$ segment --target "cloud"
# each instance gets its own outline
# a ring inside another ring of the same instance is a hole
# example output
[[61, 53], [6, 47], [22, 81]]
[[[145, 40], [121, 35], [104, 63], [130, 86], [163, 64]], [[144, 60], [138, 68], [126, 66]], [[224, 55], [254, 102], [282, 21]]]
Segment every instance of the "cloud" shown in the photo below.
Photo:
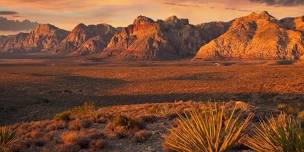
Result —
[[27, 31], [32, 29], [36, 26], [37, 26], [38, 23], [29, 21], [29, 20], [20, 21], [18, 20], [10, 20], [6, 18], [2, 17], [0, 17], [0, 31]]
[[230, 7], [224, 8], [227, 10], [237, 11], [242, 12], [253, 12], [250, 10], [245, 9], [241, 9]]
[[8, 6], [22, 8], [32, 8], [41, 10], [56, 11], [60, 10], [61, 11], [69, 11], [85, 9], [89, 9], [102, 5], [115, 5], [128, 4], [126, 3], [131, 1], [127, 0], [49, 0], [51, 1], [45, 0], [0, 0], [0, 6]]
[[304, 5], [304, 0], [249, 0], [252, 2], [260, 3], [264, 3], [268, 5], [272, 5], [283, 6], [293, 6]]
[[218, 2], [219, 3], [232, 4], [247, 3], [249, 2], [254, 3], [258, 3], [270, 5], [283, 6], [293, 6], [304, 5], [304, 0], [233, 0], [233, 3], [232, 0], [212, 0], [214, 1], [206, 0], [166, 0], [165, 4], [166, 3], [174, 5], [178, 5], [182, 6], [185, 2], [186, 3], [190, 5], [195, 4], [202, 4]]
[[162, 4], [174, 6], [188, 7], [200, 7], [200, 5], [196, 4], [187, 4], [179, 3], [169, 2], [165, 2]]
[[4, 15], [2, 16], [7, 15], [17, 15], [18, 13], [19, 12], [11, 11], [0, 11], [0, 15]]

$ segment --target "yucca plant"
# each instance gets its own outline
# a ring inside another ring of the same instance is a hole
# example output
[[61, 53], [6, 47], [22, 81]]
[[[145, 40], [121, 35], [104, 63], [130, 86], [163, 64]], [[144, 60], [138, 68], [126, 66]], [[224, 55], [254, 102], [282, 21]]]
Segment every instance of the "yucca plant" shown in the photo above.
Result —
[[255, 126], [251, 134], [242, 141], [245, 145], [256, 151], [261, 152], [304, 152], [304, 129], [301, 125], [301, 121], [297, 120], [291, 116], [287, 116], [286, 114], [282, 114], [277, 117], [271, 117], [265, 120], [261, 120], [259, 124]]
[[236, 110], [224, 110], [224, 108], [220, 108], [215, 106], [214, 110], [208, 111], [194, 111], [190, 112], [184, 116], [180, 115], [178, 120], [177, 127], [170, 130], [168, 135], [165, 137], [164, 146], [165, 149], [180, 152], [223, 152], [227, 151], [236, 146], [238, 142], [244, 135], [246, 129], [250, 123], [253, 116], [252, 113], [244, 115], [243, 116], [244, 112], [236, 112]]
[[6, 127], [1, 127], [0, 130], [0, 152], [9, 152], [11, 147], [14, 142], [15, 144], [16, 139], [16, 135], [15, 132]]

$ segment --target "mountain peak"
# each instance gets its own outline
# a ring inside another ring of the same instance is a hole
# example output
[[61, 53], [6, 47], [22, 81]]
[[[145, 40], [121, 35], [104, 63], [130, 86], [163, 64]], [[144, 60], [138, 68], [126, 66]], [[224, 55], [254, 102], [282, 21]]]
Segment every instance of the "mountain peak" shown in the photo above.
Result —
[[83, 29], [87, 27], [88, 26], [82, 23], [78, 24], [74, 29]]
[[43, 30], [41, 29], [45, 30], [49, 30], [58, 29], [56, 26], [49, 24], [38, 24], [35, 29], [39, 29]]
[[58, 30], [59, 30], [59, 28], [53, 25], [49, 24], [38, 24], [36, 27], [31, 33], [34, 33], [40, 35], [47, 35], [51, 33], [53, 33]]
[[270, 14], [270, 13], [266, 11], [261, 11], [263, 12], [254, 12], [249, 15], [249, 17], [254, 18], [255, 18], [262, 19], [260, 18], [267, 19], [273, 19], [275, 18], [271, 15]]
[[189, 24], [189, 20], [187, 19], [181, 19], [174, 15], [170, 17], [168, 17], [165, 21], [168, 23], [179, 24], [183, 24], [184, 25]]
[[150, 24], [155, 22], [152, 20], [152, 19], [145, 16], [139, 15], [141, 16], [139, 16], [135, 19], [133, 24], [137, 25], [142, 24]]

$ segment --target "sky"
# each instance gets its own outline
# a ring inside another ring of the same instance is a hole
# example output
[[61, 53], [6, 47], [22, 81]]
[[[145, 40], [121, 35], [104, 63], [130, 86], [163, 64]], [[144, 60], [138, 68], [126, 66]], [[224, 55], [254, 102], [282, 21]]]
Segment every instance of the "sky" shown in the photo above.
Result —
[[175, 15], [181, 18], [188, 18], [192, 24], [197, 24], [212, 21], [228, 21], [240, 16], [248, 15], [252, 12], [258, 12], [266, 10], [275, 17], [280, 18], [291, 16], [300, 16], [304, 15], [304, 0], [0, 0], [0, 16], [15, 20], [20, 20], [29, 19], [29, 20], [41, 23], [50, 23], [67, 30], [71, 30], [75, 26], [80, 23], [90, 24], [107, 23], [116, 27], [121, 26], [126, 26], [132, 23], [135, 18], [140, 15], [151, 17], [153, 19], [164, 19], [170, 16]]

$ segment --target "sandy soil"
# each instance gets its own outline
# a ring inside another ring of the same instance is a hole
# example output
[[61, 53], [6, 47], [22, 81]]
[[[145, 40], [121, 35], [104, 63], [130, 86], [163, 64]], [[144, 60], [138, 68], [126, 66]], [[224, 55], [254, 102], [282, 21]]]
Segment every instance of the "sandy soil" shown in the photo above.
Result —
[[18, 122], [51, 118], [57, 113], [88, 101], [96, 102], [98, 106], [102, 107], [106, 106], [132, 104], [147, 103], [172, 102], [182, 100], [206, 101], [213, 100], [221, 100], [225, 101], [234, 100], [241, 100], [256, 104], [260, 104], [270, 106], [283, 102], [295, 103], [303, 101], [304, 83], [304, 68], [301, 64], [289, 65], [280, 65], [270, 64], [266, 62], [252, 63], [217, 63], [211, 62], [197, 63], [193, 63], [189, 61], [178, 61], [164, 62], [160, 61], [138, 62], [111, 63], [99, 61], [91, 61], [77, 58], [47, 59], [23, 59], [19, 60], [9, 59], [0, 59], [0, 124], [10, 124]]

